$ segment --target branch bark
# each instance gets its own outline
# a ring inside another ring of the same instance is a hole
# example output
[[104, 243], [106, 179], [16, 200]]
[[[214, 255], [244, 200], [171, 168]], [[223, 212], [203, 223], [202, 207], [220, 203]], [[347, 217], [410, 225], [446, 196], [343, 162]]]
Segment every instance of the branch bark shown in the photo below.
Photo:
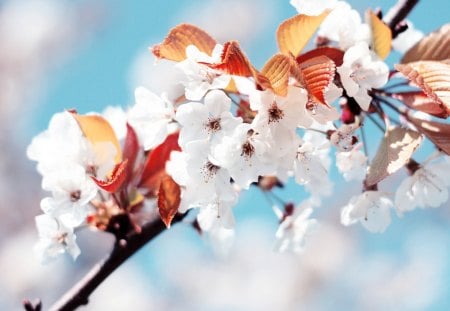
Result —
[[400, 33], [397, 31], [397, 27], [408, 15], [419, 1], [420, 0], [399, 0], [393, 8], [394, 12], [389, 19], [386, 19], [385, 22], [388, 25], [392, 32], [394, 38]]
[[[125, 241], [124, 239], [116, 241], [113, 249], [108, 257], [96, 265], [89, 271], [87, 275], [76, 284], [50, 308], [50, 311], [65, 311], [74, 310], [79, 306], [87, 304], [90, 296], [95, 289], [112, 273], [124, 262], [146, 244], [166, 229], [164, 224], [159, 218], [154, 221], [150, 222], [143, 226], [141, 233], [132, 233]], [[173, 224], [183, 219], [185, 215], [177, 215], [174, 219], [172, 223]]]

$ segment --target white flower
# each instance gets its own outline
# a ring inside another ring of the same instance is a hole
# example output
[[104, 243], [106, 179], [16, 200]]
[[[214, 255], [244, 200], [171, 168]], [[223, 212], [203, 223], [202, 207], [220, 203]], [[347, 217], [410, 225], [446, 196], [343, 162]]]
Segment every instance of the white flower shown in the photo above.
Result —
[[271, 161], [268, 153], [269, 147], [264, 137], [254, 130], [250, 124], [245, 123], [239, 125], [235, 130], [231, 136], [225, 136], [220, 143], [215, 146], [212, 153], [215, 162], [220, 166], [226, 168], [237, 185], [247, 190], [251, 182], [257, 182], [259, 175], [266, 175], [274, 172], [276, 165]]
[[79, 256], [80, 250], [75, 241], [76, 237], [73, 233], [72, 229], [66, 227], [51, 216], [43, 214], [36, 217], [35, 219], [37, 228], [39, 235], [39, 242], [35, 245], [34, 250], [39, 258], [44, 263], [56, 258], [60, 254], [67, 252], [71, 255], [74, 260]]
[[277, 242], [276, 240], [275, 249], [280, 252], [288, 251], [289, 250], [298, 253], [303, 250], [307, 237], [317, 228], [317, 220], [309, 218], [313, 211], [308, 201], [306, 201], [295, 209], [292, 215], [286, 216], [280, 224], [276, 234]]
[[52, 192], [52, 198], [46, 198], [42, 200], [41, 207], [45, 213], [61, 219], [65, 226], [70, 227], [75, 227], [81, 224], [85, 219], [90, 209], [88, 205], [91, 200], [96, 196], [98, 189], [94, 182], [86, 175], [84, 168], [78, 165], [74, 165], [65, 168], [48, 176], [43, 182], [43, 189]]
[[[182, 179], [186, 182], [182, 195], [182, 199], [179, 211], [183, 212], [190, 208], [201, 206], [206, 206], [210, 204], [219, 204], [223, 201], [227, 201], [234, 202], [236, 195], [234, 190], [230, 182], [230, 174], [226, 169], [216, 164], [209, 153], [211, 147], [207, 141], [194, 141], [187, 144], [185, 150], [186, 155], [184, 159], [186, 176], [182, 176], [185, 173], [180, 169], [181, 176], [175, 177], [175, 180]], [[170, 171], [173, 173], [173, 163]]]
[[331, 195], [333, 184], [329, 178], [328, 171], [331, 164], [331, 160], [329, 156], [330, 147], [330, 143], [323, 134], [311, 131], [307, 131], [304, 136], [302, 144], [298, 148], [296, 158], [294, 162], [294, 173], [295, 179], [299, 184], [304, 185], [306, 190], [312, 194], [312, 198], [311, 199], [315, 204], [320, 205], [320, 197]]
[[189, 45], [186, 49], [186, 59], [176, 65], [185, 75], [185, 80], [181, 82], [185, 85], [185, 97], [189, 100], [197, 101], [201, 99], [209, 89], [223, 89], [227, 87], [231, 79], [231, 75], [224, 74], [220, 71], [212, 69], [203, 63], [213, 64], [220, 63], [223, 46], [217, 44], [214, 49], [211, 57], [200, 51], [195, 45]]
[[330, 142], [340, 151], [349, 151], [354, 148], [353, 147], [356, 142], [357, 138], [353, 135], [354, 131], [360, 127], [356, 124], [342, 124], [339, 128], [330, 135]]
[[214, 228], [218, 226], [226, 229], [230, 229], [234, 228], [235, 222], [234, 217], [232, 212], [232, 208], [235, 202], [231, 201], [217, 201], [219, 202], [210, 203], [203, 207], [201, 207], [197, 216], [197, 220], [201, 229], [204, 231], [210, 231]]
[[375, 55], [370, 51], [368, 45], [364, 42], [360, 42], [347, 50], [344, 55], [343, 65], [337, 68], [342, 83], [349, 97], [354, 97], [363, 110], [368, 110], [372, 98], [368, 95], [367, 91], [373, 88], [378, 88], [387, 83], [389, 71], [388, 66], [383, 62], [377, 59]]
[[338, 1], [332, 10], [322, 23], [318, 31], [318, 35], [339, 43], [339, 47], [344, 50], [348, 49], [359, 42], [364, 42], [370, 44], [371, 34], [369, 24], [363, 23], [359, 14], [356, 10], [352, 9], [350, 5], [343, 1]]
[[191, 102], [181, 105], [176, 112], [176, 119], [182, 126], [180, 133], [179, 143], [182, 148], [189, 142], [195, 140], [213, 139], [217, 141], [225, 135], [230, 135], [239, 124], [242, 123], [242, 119], [234, 117], [230, 112], [231, 100], [224, 92], [218, 90], [214, 90], [207, 93], [204, 100], [205, 104], [195, 102]]
[[360, 149], [355, 148], [347, 152], [336, 152], [336, 165], [339, 171], [343, 176], [346, 181], [357, 180], [362, 180], [365, 178], [367, 167], [367, 158], [364, 153]]
[[391, 222], [390, 209], [394, 206], [391, 200], [387, 196], [386, 194], [379, 191], [366, 191], [361, 194], [352, 197], [347, 205], [342, 208], [341, 213], [341, 223], [346, 226], [351, 225], [359, 221], [368, 231], [375, 233], [383, 233]]
[[149, 150], [161, 144], [167, 136], [170, 131], [169, 123], [174, 119], [175, 112], [172, 105], [168, 100], [159, 97], [143, 87], [138, 87], [135, 91], [135, 97], [136, 103], [128, 112], [128, 121], [135, 131], [145, 150]]
[[290, 4], [295, 7], [295, 8], [299, 14], [312, 15], [318, 15], [322, 13], [325, 9], [333, 8], [339, 2], [336, 0], [290, 0]]
[[395, 205], [400, 215], [406, 211], [410, 211], [418, 207], [424, 208], [431, 207], [438, 207], [448, 200], [448, 187], [450, 184], [450, 178], [448, 172], [450, 172], [450, 162], [446, 161], [442, 161], [443, 162], [429, 164], [419, 168], [413, 175], [403, 180], [396, 192], [395, 197]]
[[44, 175], [54, 172], [67, 165], [79, 162], [81, 150], [86, 141], [80, 128], [74, 117], [68, 112], [61, 112], [54, 115], [50, 121], [48, 129], [34, 137], [27, 149], [27, 156], [32, 160], [37, 161], [37, 169], [40, 174]]

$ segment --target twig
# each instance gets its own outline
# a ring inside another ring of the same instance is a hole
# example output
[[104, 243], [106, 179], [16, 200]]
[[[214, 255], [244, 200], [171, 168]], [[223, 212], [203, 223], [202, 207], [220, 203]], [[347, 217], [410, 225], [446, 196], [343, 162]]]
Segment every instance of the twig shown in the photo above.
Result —
[[[89, 271], [87, 275], [76, 284], [49, 309], [52, 311], [65, 311], [74, 310], [79, 306], [87, 304], [89, 297], [96, 288], [112, 273], [124, 262], [141, 248], [155, 237], [166, 229], [164, 223], [158, 218], [157, 220], [150, 222], [143, 226], [141, 233], [133, 233], [125, 240], [123, 239], [116, 242], [110, 255], [101, 262], [96, 265]], [[182, 215], [177, 215], [174, 219], [172, 223], [173, 224], [182, 220], [186, 214]]]
[[398, 24], [403, 21], [412, 10], [419, 1], [420, 0], [399, 0], [395, 6], [391, 9], [395, 11], [394, 12], [389, 19], [386, 19], [385, 22], [388, 25], [392, 32], [393, 38], [395, 38], [399, 33], [397, 29]]

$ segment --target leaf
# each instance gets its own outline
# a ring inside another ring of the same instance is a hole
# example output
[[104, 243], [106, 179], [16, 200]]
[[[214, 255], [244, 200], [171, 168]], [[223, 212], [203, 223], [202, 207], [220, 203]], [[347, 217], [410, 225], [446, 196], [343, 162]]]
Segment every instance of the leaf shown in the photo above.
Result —
[[331, 47], [319, 47], [317, 48], [312, 50], [298, 56], [297, 56], [296, 60], [299, 64], [317, 56], [325, 56], [332, 60], [335, 64], [337, 66], [341, 66], [343, 63], [344, 51], [341, 50], [337, 48]]
[[371, 164], [366, 179], [366, 186], [371, 186], [375, 185], [382, 180], [397, 171], [409, 161], [412, 155], [422, 141], [422, 137], [420, 133], [408, 129], [396, 127], [387, 131], [385, 136], [381, 143], [376, 155]]
[[429, 34], [423, 38], [410, 49], [406, 52], [401, 61], [401, 63], [408, 63], [421, 60], [433, 60], [435, 61], [446, 60], [450, 58], [450, 23], [444, 25], [439, 29]]
[[169, 175], [165, 175], [160, 184], [158, 195], [158, 209], [162, 220], [168, 229], [170, 227], [171, 223], [178, 210], [180, 204], [181, 198], [180, 200], [181, 191], [179, 186]]
[[205, 64], [214, 69], [218, 69], [228, 74], [246, 77], [253, 76], [253, 68], [248, 59], [242, 51], [239, 46], [238, 41], [229, 41], [224, 44], [223, 50], [221, 56], [221, 62], [217, 64]]
[[151, 52], [158, 58], [162, 58], [175, 61], [183, 61], [186, 57], [186, 48], [190, 45], [194, 45], [201, 51], [211, 56], [211, 54], [216, 44], [216, 42], [211, 36], [201, 29], [193, 25], [187, 24], [181, 24], [171, 29], [168, 35], [161, 44], [157, 44], [151, 48]]
[[100, 180], [93, 176], [91, 176], [91, 177], [96, 184], [102, 189], [110, 193], [114, 193], [116, 192], [123, 186], [127, 176], [127, 174], [126, 169], [128, 164], [128, 160], [125, 160], [115, 166], [111, 174], [111, 177], [106, 180]]
[[325, 92], [332, 81], [333, 81], [336, 69], [335, 63], [332, 60], [325, 56], [320, 56], [311, 58], [299, 64], [300, 69], [302, 74], [302, 81], [304, 85], [308, 92], [310, 99], [314, 101], [322, 104], [327, 105], [325, 98]]
[[309, 16], [300, 14], [286, 20], [280, 24], [277, 30], [277, 40], [280, 51], [285, 54], [291, 54], [295, 57], [300, 53], [314, 34], [322, 22], [329, 13], [328, 9], [318, 16]]
[[441, 118], [447, 118], [449, 115], [449, 113], [445, 107], [441, 104], [428, 97], [423, 91], [407, 91], [405, 92], [401, 92], [392, 94], [392, 97], [401, 101], [406, 105], [411, 108]]
[[431, 121], [423, 120], [409, 116], [408, 115], [408, 120], [416, 127], [419, 132], [423, 134], [431, 140], [434, 144], [448, 155], [450, 155], [450, 124], [445, 124], [437, 122]]
[[165, 174], [165, 167], [166, 163], [170, 158], [170, 153], [175, 150], [182, 151], [178, 144], [179, 133], [175, 133], [168, 136], [164, 142], [150, 152], [147, 157], [144, 167], [141, 179], [138, 185], [142, 187], [147, 189], [149, 194], [153, 195], [156, 194], [160, 186], [161, 179]]
[[282, 54], [276, 54], [267, 61], [260, 73], [269, 80], [271, 88], [272, 88], [275, 94], [282, 96], [286, 96], [288, 91], [288, 85], [290, 76], [295, 77], [299, 82], [301, 79], [301, 73], [295, 61], [292, 57]]
[[213, 64], [205, 63], [202, 64], [206, 65], [211, 68], [222, 71], [228, 74], [233, 75], [247, 77], [253, 77], [258, 85], [263, 89], [270, 88], [270, 82], [254, 68], [247, 57], [243, 52], [239, 46], [238, 41], [229, 41], [224, 44], [220, 63]]
[[370, 24], [372, 35], [372, 46], [377, 55], [382, 59], [385, 59], [391, 51], [392, 37], [392, 33], [389, 27], [375, 14], [369, 10], [368, 12]]
[[75, 112], [71, 112], [73, 117], [75, 118], [83, 133], [86, 138], [93, 144], [101, 142], [109, 142], [113, 144], [116, 150], [115, 161], [116, 164], [121, 162], [122, 158], [122, 154], [120, 145], [118, 140], [113, 129], [107, 120], [101, 116], [97, 115], [80, 115]]
[[128, 161], [126, 180], [127, 184], [131, 180], [133, 176], [133, 172], [135, 164], [139, 151], [139, 144], [137, 135], [132, 126], [127, 123], [126, 125], [127, 131], [124, 143], [123, 152], [123, 158]]
[[449, 113], [450, 111], [450, 64], [434, 61], [420, 61], [401, 65], [396, 65], [395, 68], [408, 78], [412, 82], [424, 91], [426, 95], [442, 107]]

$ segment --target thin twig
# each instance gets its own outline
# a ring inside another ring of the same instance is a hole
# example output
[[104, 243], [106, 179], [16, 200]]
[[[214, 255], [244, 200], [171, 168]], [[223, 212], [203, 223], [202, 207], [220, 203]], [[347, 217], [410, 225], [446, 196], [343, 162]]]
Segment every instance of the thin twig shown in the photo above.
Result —
[[395, 6], [391, 9], [394, 11], [390, 16], [390, 18], [385, 20], [385, 23], [388, 25], [392, 32], [393, 38], [394, 38], [398, 35], [397, 26], [397, 25], [405, 19], [419, 1], [420, 0], [399, 0]]
[[[154, 221], [150, 222], [143, 226], [141, 233], [133, 233], [125, 240], [120, 240], [116, 242], [110, 255], [101, 262], [96, 265], [89, 271], [87, 275], [76, 284], [49, 309], [52, 311], [65, 311], [74, 310], [78, 307], [87, 304], [90, 296], [95, 289], [112, 273], [124, 262], [146, 244], [166, 229], [164, 224], [159, 218]], [[174, 219], [172, 223], [180, 222], [184, 217], [185, 215], [177, 215]]]

